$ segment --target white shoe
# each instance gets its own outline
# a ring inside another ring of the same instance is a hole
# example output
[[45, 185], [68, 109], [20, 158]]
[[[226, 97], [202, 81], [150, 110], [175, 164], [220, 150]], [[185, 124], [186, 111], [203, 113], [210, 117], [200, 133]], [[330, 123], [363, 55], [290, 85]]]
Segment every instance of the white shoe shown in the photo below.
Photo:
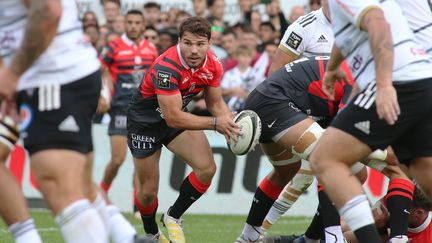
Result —
[[168, 215], [169, 209], [168, 212], [164, 213], [162, 216], [161, 220], [164, 226], [167, 228], [169, 239], [172, 243], [184, 243], [186, 242], [185, 237], [183, 231], [181, 219], [176, 219]]
[[240, 236], [236, 239], [235, 243], [264, 243], [263, 238], [264, 240], [264, 235], [260, 235], [260, 237], [256, 240], [244, 239], [246, 238], [242, 235]]

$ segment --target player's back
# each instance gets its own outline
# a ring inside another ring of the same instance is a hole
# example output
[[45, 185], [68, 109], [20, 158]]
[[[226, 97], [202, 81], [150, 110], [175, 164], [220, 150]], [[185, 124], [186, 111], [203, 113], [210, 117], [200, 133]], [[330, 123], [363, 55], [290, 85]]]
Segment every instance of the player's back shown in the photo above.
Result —
[[[82, 23], [78, 16], [77, 4], [75, 0], [62, 0], [62, 13], [56, 35], [46, 50], [23, 75], [18, 85], [18, 90], [37, 87], [41, 85], [52, 84], [66, 84], [80, 79], [98, 70], [100, 66], [96, 56], [96, 52], [88, 40], [84, 35], [82, 28]], [[8, 46], [8, 52], [12, 54], [1, 52], [6, 64], [10, 63], [13, 53], [21, 44], [26, 25], [31, 23], [27, 23], [27, 9], [17, 0], [2, 0], [0, 3], [0, 36], [1, 40], [7, 39], [11, 42]], [[42, 35], [45, 33], [37, 33]]]
[[[336, 114], [342, 99], [348, 94], [351, 89], [351, 85], [347, 85], [344, 83], [336, 83], [335, 92], [335, 101], [330, 101], [322, 89], [322, 81], [326, 65], [327, 65], [328, 56], [318, 56], [309, 58], [302, 58], [289, 63], [274, 73], [256, 88], [258, 92], [270, 98], [282, 100], [285, 102], [292, 102], [305, 113], [315, 116], [332, 117]], [[348, 70], [350, 81], [352, 79]]]
[[409, 26], [413, 32], [415, 37], [418, 41], [425, 49], [428, 54], [432, 56], [432, 7], [432, 3], [427, 0], [419, 0], [411, 1], [401, 0], [397, 0], [397, 2], [401, 7], [403, 15], [405, 16], [408, 22]]

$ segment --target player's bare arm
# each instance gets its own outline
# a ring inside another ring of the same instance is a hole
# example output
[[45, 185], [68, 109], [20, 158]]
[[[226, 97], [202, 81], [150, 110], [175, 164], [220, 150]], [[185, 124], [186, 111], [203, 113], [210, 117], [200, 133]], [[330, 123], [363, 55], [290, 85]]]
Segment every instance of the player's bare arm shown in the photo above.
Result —
[[230, 111], [228, 107], [222, 98], [221, 91], [219, 87], [215, 87], [207, 86], [204, 93], [205, 97], [206, 105], [211, 114], [215, 116], [217, 120], [216, 123], [216, 130], [223, 134], [227, 137], [237, 137], [239, 133], [239, 128], [237, 124], [233, 120], [236, 113]]
[[0, 69], [0, 75], [2, 78], [0, 81], [0, 85], [2, 88], [0, 91], [0, 97], [10, 100], [15, 92], [16, 87], [19, 77], [32, 65], [48, 46], [56, 34], [57, 27], [60, 20], [62, 9], [60, 0], [46, 0], [32, 1], [28, 0], [24, 2], [28, 9], [28, 22], [23, 39], [32, 41], [24, 41], [16, 53], [9, 68], [4, 68]]
[[297, 59], [299, 56], [292, 52], [288, 50], [283, 50], [280, 48], [278, 48], [273, 59], [273, 61], [269, 70], [269, 75], [276, 71], [282, 67], [286, 64], [291, 62]]
[[334, 44], [333, 45], [329, 61], [328, 61], [326, 69], [323, 80], [323, 84], [322, 85], [324, 93], [331, 99], [334, 99], [334, 95], [335, 83], [337, 81], [346, 81], [346, 74], [342, 71], [339, 68], [340, 65], [344, 59], [344, 58], [339, 48]]
[[23, 2], [28, 8], [28, 22], [24, 36], [24, 40], [31, 40], [22, 43], [15, 56], [12, 62], [11, 68], [13, 73], [17, 75], [22, 75], [46, 49], [54, 38], [59, 24], [62, 11], [61, 0], [40, 0], [34, 1], [27, 0]]
[[368, 32], [369, 43], [375, 63], [377, 90], [376, 105], [379, 118], [384, 119], [390, 124], [394, 124], [395, 123], [400, 112], [399, 104], [398, 104], [396, 92], [392, 84], [392, 76], [394, 59], [393, 42], [389, 26], [381, 9], [374, 8], [367, 11], [360, 23], [360, 28]]

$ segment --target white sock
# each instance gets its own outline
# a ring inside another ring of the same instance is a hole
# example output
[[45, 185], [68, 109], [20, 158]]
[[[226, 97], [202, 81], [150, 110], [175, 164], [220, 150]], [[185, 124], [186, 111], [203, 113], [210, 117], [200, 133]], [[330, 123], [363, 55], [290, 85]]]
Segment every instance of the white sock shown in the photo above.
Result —
[[34, 222], [34, 220], [30, 218], [30, 219], [12, 224], [8, 229], [12, 234], [14, 238], [16, 243], [42, 243], [40, 236], [37, 231]]
[[363, 226], [374, 224], [374, 219], [371, 212], [371, 208], [367, 199], [366, 195], [358, 195], [353, 198], [346, 203], [339, 211], [339, 215], [345, 220], [353, 232], [360, 228], [365, 227]]
[[341, 227], [339, 224], [338, 226], [334, 226], [326, 227], [325, 230], [325, 242], [332, 243], [344, 243], [344, 238]]
[[103, 197], [100, 192], [97, 192], [97, 194], [96, 198], [93, 203], [92, 201], [92, 206], [96, 209], [104, 224], [104, 226], [107, 232], [109, 232], [109, 219], [108, 214], [107, 205]]
[[55, 219], [58, 225], [60, 226], [63, 237], [67, 243], [108, 243], [108, 234], [103, 225], [102, 220], [94, 207], [90, 203], [87, 199], [82, 199], [72, 203], [64, 209], [61, 213], [57, 215]]
[[137, 233], [135, 229], [130, 223], [119, 211], [116, 206], [115, 206], [111, 204], [106, 207], [108, 213], [109, 221], [109, 229], [111, 240], [115, 243], [132, 243], [134, 239], [134, 237]]
[[253, 226], [249, 224], [246, 223], [242, 232], [242, 235], [243, 239], [250, 241], [255, 241], [259, 239], [261, 233], [261, 227], [259, 226]]

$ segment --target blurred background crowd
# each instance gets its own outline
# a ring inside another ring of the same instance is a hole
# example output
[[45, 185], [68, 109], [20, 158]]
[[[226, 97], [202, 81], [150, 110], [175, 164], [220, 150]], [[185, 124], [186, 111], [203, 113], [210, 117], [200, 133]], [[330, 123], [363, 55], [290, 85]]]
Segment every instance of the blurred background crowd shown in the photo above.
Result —
[[[139, 5], [135, 4], [133, 7], [143, 12], [145, 19], [145, 29], [142, 37], [153, 43], [158, 48], [159, 55], [178, 42], [178, 27], [185, 19], [191, 16], [201, 16], [207, 18], [212, 25], [212, 51], [221, 59], [224, 69], [224, 75], [221, 82], [222, 91], [224, 98], [231, 109], [238, 111], [242, 110], [244, 100], [255, 87], [267, 77], [269, 68], [280, 41], [287, 27], [299, 17], [321, 7], [321, 0], [303, 0], [301, 4], [292, 6], [287, 17], [280, 7], [286, 0], [238, 0], [238, 11], [236, 11], [236, 21], [227, 21], [225, 0], [192, 0], [192, 10], [187, 11], [177, 7], [168, 8], [159, 1], [148, 1]], [[125, 14], [129, 9], [125, 9], [120, 0], [97, 0], [103, 16], [91, 10], [83, 11], [82, 15], [83, 29], [99, 54], [109, 42], [122, 36], [125, 31]], [[207, 114], [204, 100], [198, 97], [189, 108], [193, 113], [203, 115]]]

